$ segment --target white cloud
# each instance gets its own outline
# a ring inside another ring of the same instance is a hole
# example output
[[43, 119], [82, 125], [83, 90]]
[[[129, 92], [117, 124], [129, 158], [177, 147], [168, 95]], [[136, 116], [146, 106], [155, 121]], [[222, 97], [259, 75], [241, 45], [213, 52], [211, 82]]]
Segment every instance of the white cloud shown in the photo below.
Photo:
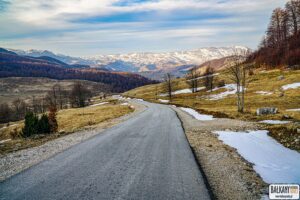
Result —
[[[96, 54], [99, 49], [104, 53], [131, 51], [158, 50], [162, 51], [172, 49], [188, 49], [203, 46], [238, 45], [249, 45], [255, 47], [266, 28], [271, 11], [276, 7], [283, 6], [287, 0], [229, 0], [225, 1], [215, 0], [169, 0], [147, 1], [140, 3], [131, 3], [121, 6], [119, 0], [50, 0], [46, 1], [38, 0], [8, 0], [11, 2], [4, 11], [0, 13], [0, 25], [2, 29], [0, 33], [0, 46], [19, 48], [35, 48], [57, 50], [63, 53], [76, 54]], [[99, 17], [130, 13], [140, 12], [153, 11], [154, 14], [145, 20], [134, 20], [127, 22], [118, 22], [84, 23], [79, 21], [88, 17]], [[202, 14], [204, 18], [199, 17], [181, 21], [171, 20], [173, 25], [168, 25], [168, 16], [182, 17], [191, 13]], [[204, 17], [217, 14], [223, 14], [229, 16], [213, 18]]]

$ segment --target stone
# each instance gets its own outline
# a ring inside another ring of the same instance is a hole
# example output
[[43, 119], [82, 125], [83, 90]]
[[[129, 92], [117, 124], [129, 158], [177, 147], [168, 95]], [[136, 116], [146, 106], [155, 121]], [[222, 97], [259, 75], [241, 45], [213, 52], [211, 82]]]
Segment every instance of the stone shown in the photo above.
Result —
[[278, 109], [274, 107], [266, 107], [264, 108], [258, 108], [256, 112], [257, 115], [263, 115], [276, 114], [278, 111]]
[[283, 74], [282, 76], [281, 74], [278, 78], [278, 80], [283, 80], [284, 78]]

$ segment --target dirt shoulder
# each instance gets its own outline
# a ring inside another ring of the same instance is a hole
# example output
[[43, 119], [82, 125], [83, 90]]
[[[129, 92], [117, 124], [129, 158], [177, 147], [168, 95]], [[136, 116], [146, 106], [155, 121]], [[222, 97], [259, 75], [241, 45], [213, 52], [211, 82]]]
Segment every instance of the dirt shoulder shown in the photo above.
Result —
[[211, 188], [212, 192], [217, 199], [227, 200], [254, 199], [260, 199], [262, 194], [266, 190], [266, 185], [255, 171], [253, 170], [252, 165], [242, 158], [235, 149], [228, 146], [218, 139], [216, 135], [212, 133], [212, 131], [223, 130], [247, 130], [251, 129], [253, 130], [258, 128], [256, 124], [254, 123], [231, 119], [221, 119], [221, 118], [210, 121], [198, 121], [188, 114], [181, 110], [173, 107], [173, 108], [177, 113], [183, 124], [187, 138], [204, 173]]
[[135, 111], [127, 115], [95, 125], [87, 130], [79, 131], [47, 142], [42, 145], [35, 147], [22, 150], [6, 154], [0, 157], [0, 181], [4, 180], [11, 176], [20, 172], [36, 164], [53, 156], [58, 153], [63, 151], [69, 148], [74, 145], [84, 141], [98, 134], [101, 134], [104, 130], [122, 122], [136, 115], [145, 110], [145, 106], [131, 102], [129, 103], [135, 107]]

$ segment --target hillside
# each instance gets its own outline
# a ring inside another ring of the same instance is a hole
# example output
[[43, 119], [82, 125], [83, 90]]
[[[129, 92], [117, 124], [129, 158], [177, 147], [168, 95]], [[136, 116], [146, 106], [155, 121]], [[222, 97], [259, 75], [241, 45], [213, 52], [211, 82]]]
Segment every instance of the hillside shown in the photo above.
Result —
[[96, 82], [100, 82], [111, 86], [113, 92], [118, 92], [123, 91], [147, 84], [154, 82], [139, 75], [129, 73], [113, 72], [106, 71], [88, 68], [88, 67], [80, 65], [69, 65], [62, 62], [53, 58], [42, 56], [44, 57], [32, 58], [34, 57], [16, 55], [16, 54], [9, 51], [2, 50], [0, 53], [0, 78], [9, 77], [43, 77], [55, 79], [59, 80], [68, 79], [72, 79], [87, 80]]
[[[10, 77], [8, 78], [1, 78], [0, 83], [1, 87], [0, 88], [0, 104], [6, 103], [11, 104], [14, 100], [18, 99], [25, 100], [25, 102], [31, 103], [33, 96], [37, 99], [44, 98], [47, 93], [52, 90], [54, 85], [59, 84], [63, 90], [67, 91], [71, 90], [75, 80], [58, 80], [46, 78], [21, 77]], [[80, 82], [85, 85], [86, 85], [89, 90], [93, 91], [94, 94], [98, 94], [101, 92], [109, 93], [111, 90], [111, 86], [104, 84], [96, 82], [81, 80]]]
[[226, 57], [218, 59], [214, 59], [206, 62], [202, 64], [197, 67], [196, 67], [198, 72], [200, 73], [204, 73], [206, 69], [207, 68], [209, 67], [213, 69], [215, 72], [223, 70], [230, 66], [235, 59], [235, 56], [230, 56]]
[[[211, 114], [216, 117], [227, 118], [237, 118], [250, 121], [275, 120], [288, 120], [296, 122], [300, 122], [300, 74], [300, 70], [276, 70], [268, 71], [254, 70], [254, 75], [250, 76], [250, 83], [246, 86], [245, 103], [246, 110], [244, 114], [237, 113], [235, 89], [233, 82], [229, 78], [225, 71], [221, 71], [214, 77], [214, 90], [211, 92], [203, 88], [203, 79], [199, 79], [199, 92], [193, 93], [189, 90], [189, 86], [184, 78], [178, 79], [174, 79], [173, 88], [174, 86], [174, 93], [171, 103], [166, 95], [166, 88], [163, 83], [145, 86], [129, 91], [123, 94], [129, 97], [145, 99], [145, 100], [160, 103], [168, 103], [184, 107], [191, 107], [203, 113]], [[276, 125], [265, 127], [272, 130], [273, 136], [285, 145], [289, 145], [296, 149], [300, 150], [299, 144], [295, 142], [299, 136], [295, 130], [295, 125], [291, 124]], [[256, 110], [263, 107], [274, 107], [278, 108], [278, 113], [274, 115], [268, 115], [256, 116]], [[225, 80], [225, 86], [218, 88], [218, 84], [221, 80]]]

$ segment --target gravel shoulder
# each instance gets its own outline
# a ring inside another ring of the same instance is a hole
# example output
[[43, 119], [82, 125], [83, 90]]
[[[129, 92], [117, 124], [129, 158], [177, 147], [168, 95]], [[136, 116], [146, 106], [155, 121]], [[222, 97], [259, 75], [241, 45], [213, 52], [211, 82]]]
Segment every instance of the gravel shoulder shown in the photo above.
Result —
[[258, 129], [257, 125], [254, 123], [231, 119], [223, 119], [219, 118], [211, 121], [200, 121], [195, 119], [185, 112], [177, 108], [172, 107], [177, 113], [182, 122], [188, 140], [203, 171], [206, 176], [207, 180], [216, 199], [228, 200], [253, 199], [261, 199], [261, 195], [265, 192], [267, 186], [253, 169], [251, 164], [242, 158], [235, 149], [226, 145], [221, 141], [217, 137], [212, 131], [223, 130], [233, 130], [237, 131]]
[[45, 143], [43, 145], [18, 151], [10, 153], [0, 157], [0, 182], [26, 169], [63, 151], [94, 136], [102, 133], [105, 129], [110, 128], [144, 111], [146, 106], [132, 102], [129, 103], [135, 107], [135, 111], [127, 115], [108, 121], [99, 124], [88, 130], [79, 131], [56, 139]]

